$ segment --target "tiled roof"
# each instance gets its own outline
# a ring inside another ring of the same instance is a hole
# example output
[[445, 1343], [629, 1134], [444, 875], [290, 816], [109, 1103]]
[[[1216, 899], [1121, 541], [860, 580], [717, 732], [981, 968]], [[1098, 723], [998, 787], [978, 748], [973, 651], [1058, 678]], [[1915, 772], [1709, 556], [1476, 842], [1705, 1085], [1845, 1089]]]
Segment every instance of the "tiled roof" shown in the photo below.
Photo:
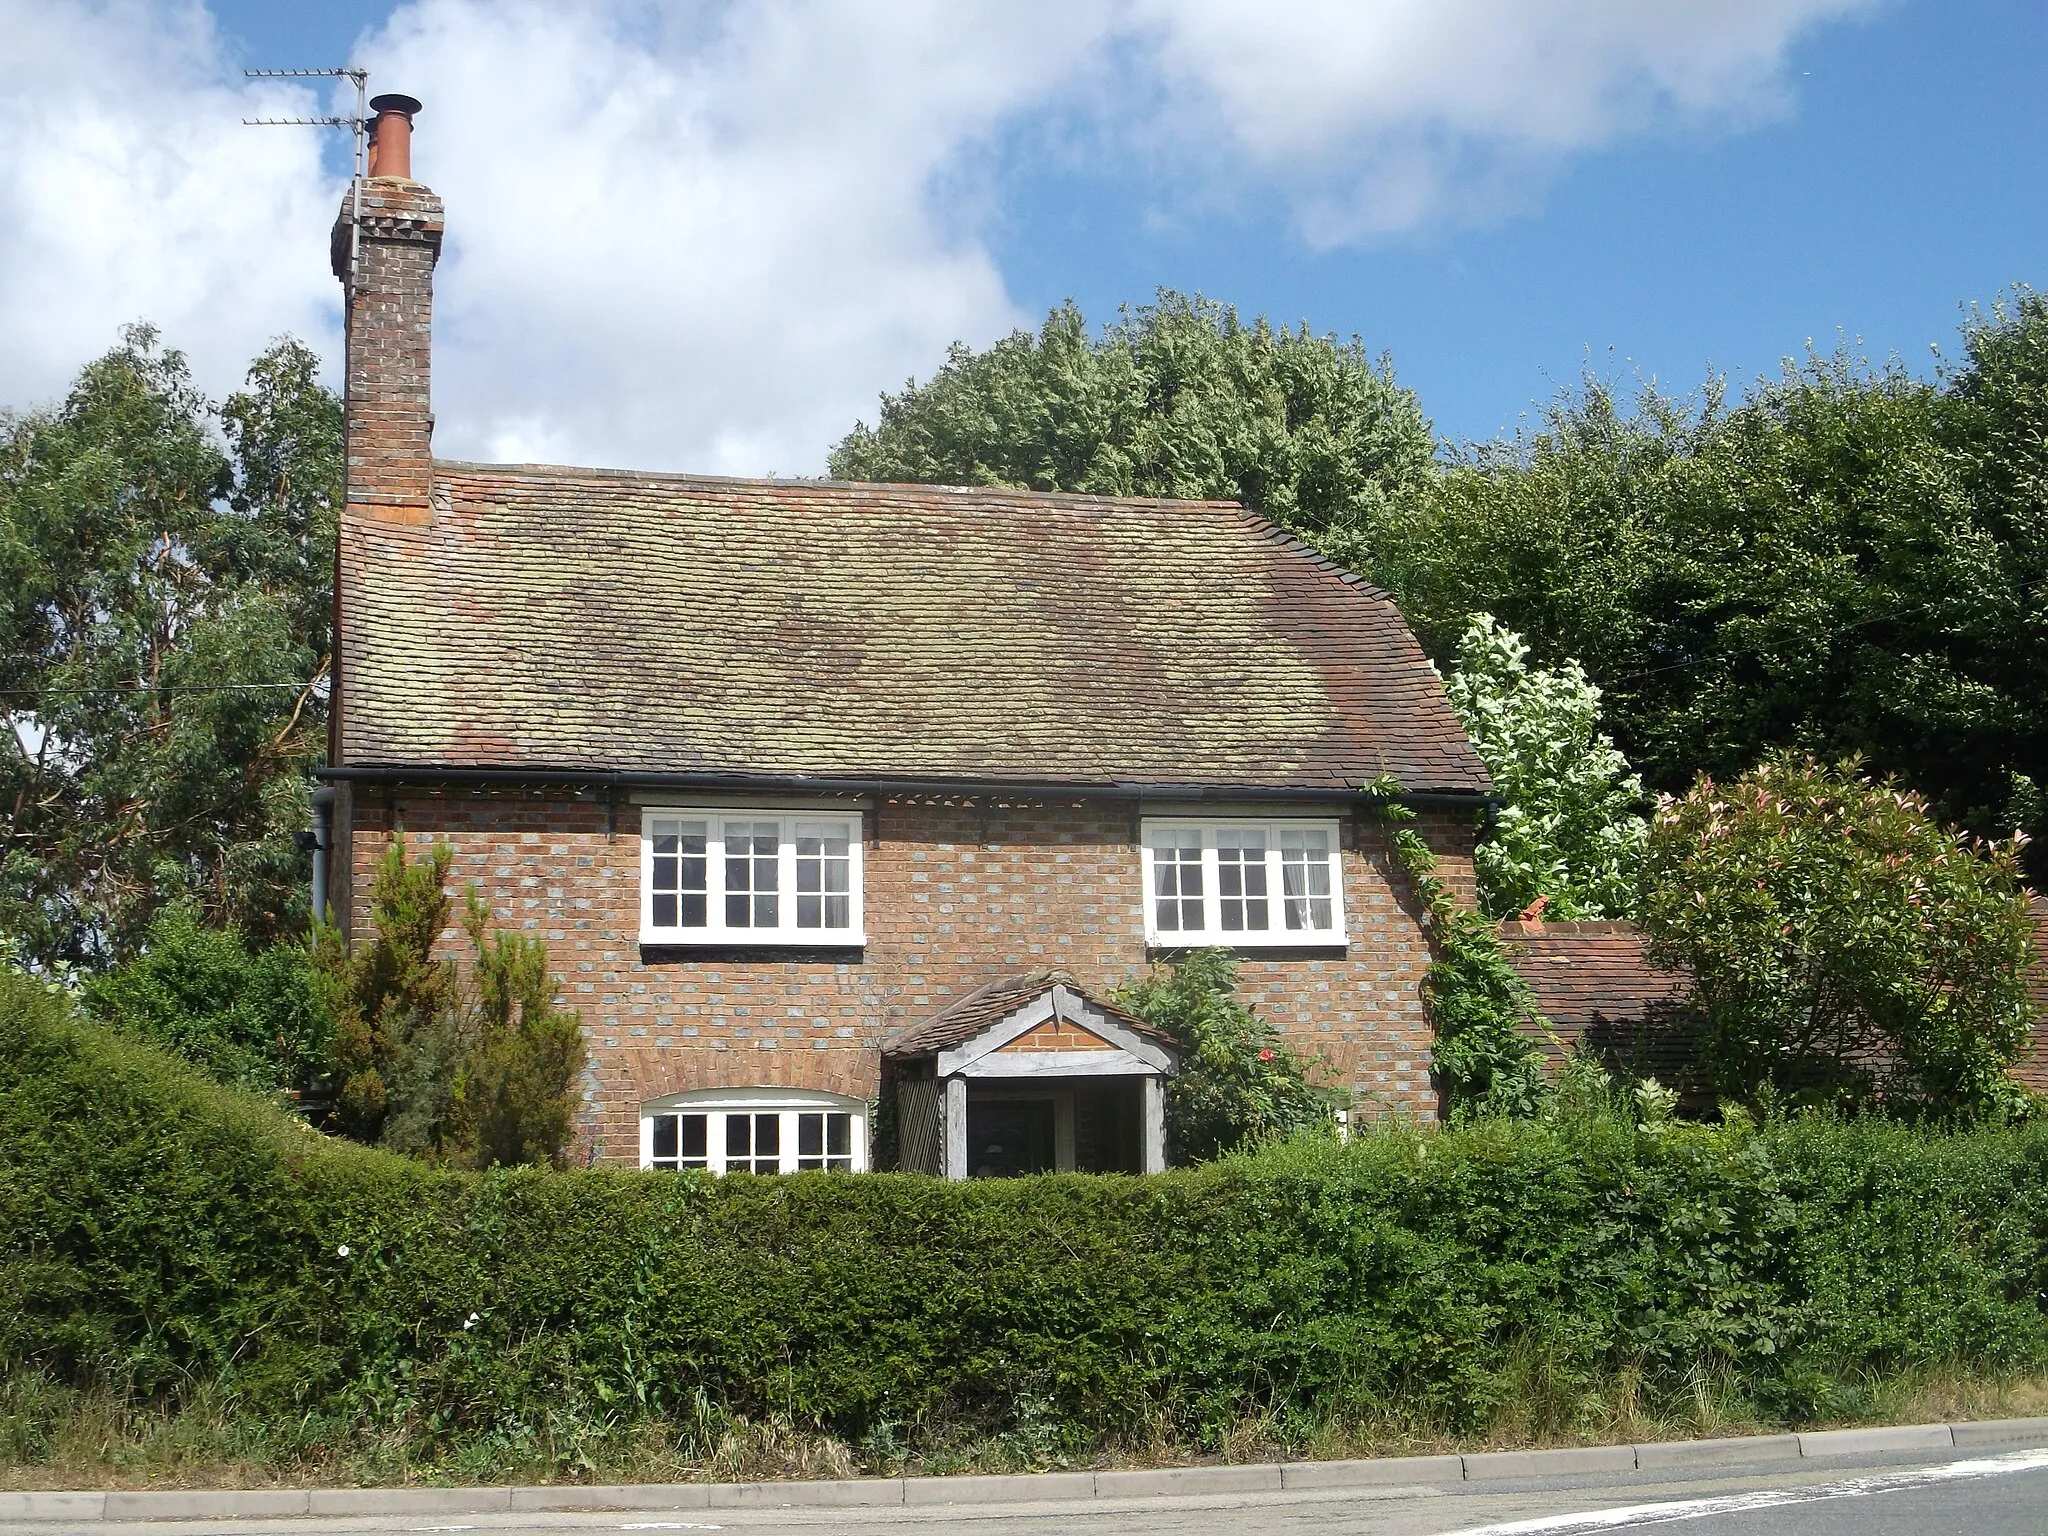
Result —
[[1686, 990], [1684, 977], [1651, 969], [1645, 937], [1631, 924], [1623, 922], [1510, 922], [1502, 924], [1501, 933], [1511, 965], [1531, 986], [1542, 1014], [1561, 1029], [1576, 1031], [1596, 1023], [1618, 1024], [1643, 1020], [1654, 1008], [1681, 1000]]
[[1122, 1027], [1178, 1051], [1178, 1045], [1171, 1037], [1082, 988], [1069, 974], [1059, 971], [1043, 971], [998, 979], [965, 996], [932, 1017], [903, 1031], [885, 1045], [885, 1054], [896, 1057], [916, 1057], [942, 1051], [974, 1038], [1061, 984]]
[[1413, 790], [1485, 791], [1486, 775], [1412, 635], [1388, 598], [1235, 504], [1100, 498], [944, 487], [735, 480], [590, 470], [437, 464], [434, 518], [420, 528], [348, 519], [343, 531], [341, 761], [352, 766], [476, 767], [1349, 790], [1389, 773]]

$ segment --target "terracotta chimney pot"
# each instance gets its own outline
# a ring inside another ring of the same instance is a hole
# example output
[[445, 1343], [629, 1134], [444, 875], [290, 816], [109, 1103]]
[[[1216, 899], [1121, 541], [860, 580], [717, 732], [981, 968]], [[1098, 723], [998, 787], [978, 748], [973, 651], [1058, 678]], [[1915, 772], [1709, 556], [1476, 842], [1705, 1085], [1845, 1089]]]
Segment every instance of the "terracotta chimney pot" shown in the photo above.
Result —
[[371, 120], [368, 153], [368, 177], [411, 180], [410, 149], [413, 116], [423, 108], [417, 99], [399, 94], [384, 94], [371, 99], [370, 106], [377, 115]]

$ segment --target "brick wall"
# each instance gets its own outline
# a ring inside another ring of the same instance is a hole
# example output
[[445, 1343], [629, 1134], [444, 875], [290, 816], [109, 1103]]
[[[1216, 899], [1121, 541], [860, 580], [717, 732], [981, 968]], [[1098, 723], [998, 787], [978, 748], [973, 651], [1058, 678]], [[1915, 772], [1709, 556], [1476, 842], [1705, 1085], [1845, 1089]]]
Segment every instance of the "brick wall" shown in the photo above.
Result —
[[[892, 798], [873, 810], [864, 864], [868, 943], [861, 959], [643, 960], [639, 947], [639, 808], [561, 793], [356, 788], [349, 811], [351, 868], [337, 878], [354, 933], [365, 931], [371, 872], [396, 821], [415, 848], [444, 839], [455, 848], [452, 892], [473, 881], [502, 921], [544, 937], [569, 1004], [581, 1012], [591, 1057], [579, 1135], [586, 1154], [608, 1161], [637, 1157], [638, 1105], [661, 1095], [694, 1088], [778, 1084], [873, 1097], [882, 1040], [998, 976], [1041, 968], [1066, 968], [1085, 986], [1108, 988], [1145, 967], [1140, 857], [1129, 803], [1074, 802], [991, 805]], [[1346, 823], [1343, 881], [1352, 943], [1348, 956], [1248, 956], [1240, 963], [1241, 993], [1299, 1049], [1319, 1054], [1365, 1114], [1435, 1115], [1419, 986], [1428, 959], [1416, 903], [1375, 826]], [[1469, 894], [1472, 831], [1452, 816], [1421, 822], [1453, 885]]]

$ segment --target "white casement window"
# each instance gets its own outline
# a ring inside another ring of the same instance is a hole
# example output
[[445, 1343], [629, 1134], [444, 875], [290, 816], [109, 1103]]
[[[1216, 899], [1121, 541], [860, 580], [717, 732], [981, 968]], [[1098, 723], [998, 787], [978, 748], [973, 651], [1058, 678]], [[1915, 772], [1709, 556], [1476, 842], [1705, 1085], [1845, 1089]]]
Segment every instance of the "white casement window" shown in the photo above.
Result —
[[676, 810], [648, 807], [643, 813], [642, 942], [675, 944], [704, 943], [859, 945], [864, 942], [861, 891], [861, 813]]
[[644, 1107], [641, 1119], [641, 1167], [651, 1169], [701, 1169], [713, 1172], [790, 1173], [808, 1171], [864, 1171], [867, 1166], [867, 1105], [860, 1100], [809, 1091], [764, 1088], [736, 1090], [710, 1090], [673, 1096]]
[[1345, 940], [1339, 868], [1339, 823], [1334, 820], [1189, 820], [1161, 818], [1143, 822], [1147, 941], [1158, 946], [1224, 945], [1238, 947], [1338, 944]]

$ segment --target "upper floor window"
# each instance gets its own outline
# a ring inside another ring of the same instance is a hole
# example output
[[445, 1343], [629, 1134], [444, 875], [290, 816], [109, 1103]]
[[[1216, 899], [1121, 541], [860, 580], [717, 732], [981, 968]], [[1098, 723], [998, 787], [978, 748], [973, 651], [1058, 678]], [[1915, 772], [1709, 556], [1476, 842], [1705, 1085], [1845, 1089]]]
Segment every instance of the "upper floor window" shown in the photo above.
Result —
[[788, 1173], [817, 1170], [862, 1171], [867, 1167], [866, 1105], [862, 1101], [820, 1092], [763, 1088], [701, 1091], [676, 1095], [645, 1106], [641, 1119], [641, 1167], [655, 1169], [703, 1169], [710, 1172]]
[[1224, 820], [1146, 819], [1144, 843], [1147, 942], [1158, 946], [1224, 945], [1242, 947], [1343, 943], [1344, 931], [1339, 863], [1339, 826], [1335, 820]]
[[825, 944], [854, 945], [864, 942], [861, 903], [861, 815], [857, 812], [690, 811], [649, 808], [643, 814], [643, 941], [669, 943]]

